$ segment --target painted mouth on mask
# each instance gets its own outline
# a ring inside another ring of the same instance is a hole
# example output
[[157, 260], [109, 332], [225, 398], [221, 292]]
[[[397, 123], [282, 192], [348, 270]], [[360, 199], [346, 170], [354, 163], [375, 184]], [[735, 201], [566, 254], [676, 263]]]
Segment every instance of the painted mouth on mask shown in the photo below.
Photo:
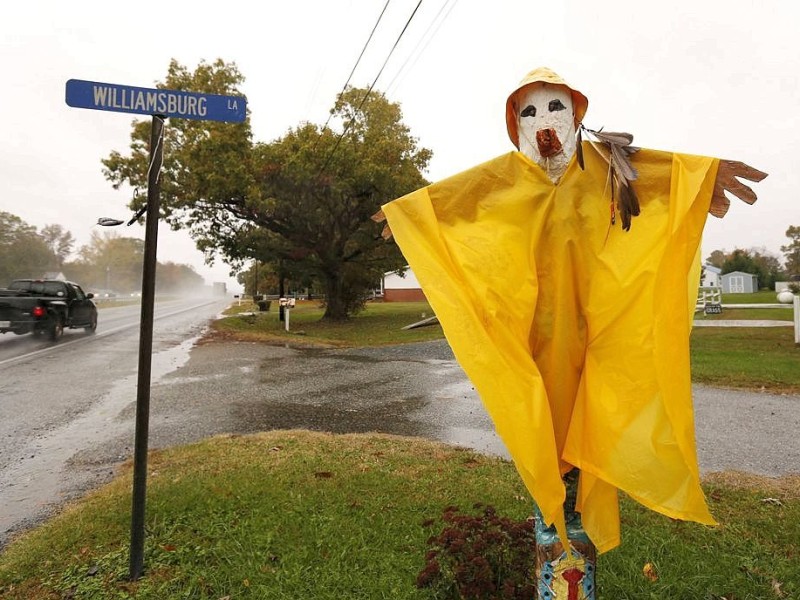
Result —
[[552, 157], [562, 151], [562, 146], [557, 133], [553, 128], [547, 128], [545, 129], [541, 129], [536, 132], [536, 142], [540, 155], [544, 158]]

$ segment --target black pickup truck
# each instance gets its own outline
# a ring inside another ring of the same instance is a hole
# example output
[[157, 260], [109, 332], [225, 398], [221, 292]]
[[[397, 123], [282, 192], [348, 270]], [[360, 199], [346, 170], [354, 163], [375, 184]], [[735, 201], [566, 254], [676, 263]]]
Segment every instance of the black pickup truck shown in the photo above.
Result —
[[37, 336], [48, 335], [53, 341], [60, 338], [65, 328], [83, 328], [92, 334], [97, 328], [97, 309], [92, 299], [94, 294], [86, 293], [75, 283], [57, 280], [18, 279], [13, 281], [7, 289], [0, 289], [0, 333], [12, 332], [19, 335], [31, 333]]

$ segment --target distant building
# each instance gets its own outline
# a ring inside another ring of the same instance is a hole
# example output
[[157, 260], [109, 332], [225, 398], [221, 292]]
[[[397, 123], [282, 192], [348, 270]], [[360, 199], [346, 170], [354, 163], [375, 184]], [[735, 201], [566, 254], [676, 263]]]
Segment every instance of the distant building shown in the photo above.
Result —
[[720, 287], [721, 269], [712, 265], [705, 264], [703, 267], [700, 284], [700, 287]]
[[758, 279], [756, 275], [739, 271], [735, 271], [721, 275], [721, 285], [723, 293], [752, 293], [758, 290]]
[[410, 267], [403, 270], [384, 273], [383, 280], [383, 298], [385, 302], [425, 302], [427, 300], [416, 277]]

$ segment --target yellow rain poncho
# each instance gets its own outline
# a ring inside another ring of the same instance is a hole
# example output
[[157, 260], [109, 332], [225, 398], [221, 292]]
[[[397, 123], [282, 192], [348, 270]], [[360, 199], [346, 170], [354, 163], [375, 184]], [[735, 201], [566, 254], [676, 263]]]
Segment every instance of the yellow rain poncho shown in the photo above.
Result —
[[688, 344], [692, 316], [688, 301], [699, 282], [690, 280], [714, 186], [718, 159], [647, 150], [632, 155], [639, 176], [634, 185], [642, 207], [629, 232], [611, 224], [607, 163], [588, 144], [584, 144], [585, 170], [581, 170], [574, 157], [559, 183], [553, 184], [539, 166], [519, 152], [511, 152], [382, 206], [394, 236], [439, 319], [454, 354], [479, 393], [526, 486], [548, 522], [557, 524], [563, 539], [565, 491], [561, 476], [575, 466], [581, 470], [577, 504], [586, 532], [600, 552], [619, 545], [618, 488], [648, 507], [674, 518], [713, 524], [700, 486], [695, 447]]

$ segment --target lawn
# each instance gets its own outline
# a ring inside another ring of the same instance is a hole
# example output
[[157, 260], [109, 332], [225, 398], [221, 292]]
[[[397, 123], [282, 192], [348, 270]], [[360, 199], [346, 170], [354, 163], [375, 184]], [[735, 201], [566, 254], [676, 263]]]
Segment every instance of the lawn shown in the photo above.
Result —
[[691, 356], [692, 378], [694, 382], [726, 387], [795, 394], [800, 394], [800, 348], [794, 342], [793, 327], [768, 327], [760, 328], [738, 327], [695, 327], [691, 335]]
[[227, 316], [212, 325], [216, 335], [238, 339], [303, 345], [310, 344], [342, 347], [351, 346], [369, 346], [406, 343], [441, 339], [444, 335], [438, 322], [432, 325], [406, 330], [402, 328], [435, 315], [429, 305], [423, 302], [390, 303], [368, 302], [365, 309], [346, 322], [332, 322], [321, 320], [325, 310], [317, 301], [299, 301], [289, 315], [289, 333], [285, 329], [285, 322], [280, 322], [277, 302], [271, 302], [270, 311], [260, 311], [251, 302], [232, 306], [227, 312]]
[[734, 308], [733, 306], [740, 304], [778, 304], [775, 291], [762, 290], [758, 292], [749, 294], [722, 294], [722, 301], [723, 307], [722, 313], [705, 315], [701, 312], [695, 313], [695, 318], [701, 320], [770, 320], [793, 321], [793, 308], [791, 304], [786, 304], [779, 308]]
[[[494, 506], [499, 514], [518, 521], [528, 518], [532, 506], [513, 466], [508, 462], [425, 440], [379, 435], [336, 435], [285, 430], [246, 436], [219, 437], [151, 454], [145, 576], [136, 583], [127, 582], [130, 467], [120, 477], [14, 543], [0, 557], [0, 596], [8, 600], [76, 598], [199, 599], [436, 599], [432, 590], [416, 588], [415, 580], [424, 563], [427, 539], [443, 528], [439, 518], [447, 506], [456, 505], [465, 514], [476, 514], [475, 504]], [[800, 592], [800, 477], [771, 480], [731, 475], [707, 480], [705, 489], [719, 528], [669, 520], [623, 498], [621, 510], [623, 545], [599, 558], [598, 598], [715, 599], [797, 598]], [[649, 578], [642, 570], [650, 563]]]

